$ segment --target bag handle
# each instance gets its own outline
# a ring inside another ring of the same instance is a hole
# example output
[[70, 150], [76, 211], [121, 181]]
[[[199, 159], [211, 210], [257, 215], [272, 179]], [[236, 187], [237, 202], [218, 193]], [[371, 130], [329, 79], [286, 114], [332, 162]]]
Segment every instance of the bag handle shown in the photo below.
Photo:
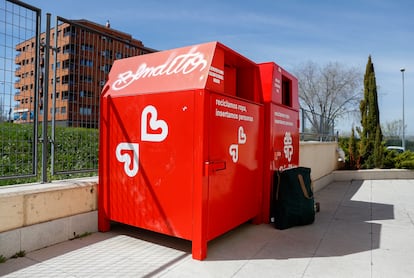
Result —
[[298, 174], [298, 179], [302, 190], [305, 197], [305, 198], [310, 199], [314, 198], [313, 197], [313, 195], [311, 196], [309, 196], [309, 194], [307, 190], [304, 182], [303, 177], [301, 174]]
[[280, 182], [281, 180], [280, 173], [281, 172], [277, 171], [277, 176], [278, 180], [276, 189], [276, 193], [275, 195], [276, 199], [274, 200], [278, 200], [279, 198]]

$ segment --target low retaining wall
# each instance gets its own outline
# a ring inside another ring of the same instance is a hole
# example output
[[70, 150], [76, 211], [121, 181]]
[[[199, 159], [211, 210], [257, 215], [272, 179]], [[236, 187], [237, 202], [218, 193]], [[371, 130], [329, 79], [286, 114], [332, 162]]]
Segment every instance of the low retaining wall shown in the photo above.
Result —
[[35, 250], [79, 236], [88, 232], [93, 232], [97, 231], [97, 188], [98, 178], [91, 178], [77, 179], [54, 182], [47, 184], [29, 184], [0, 187], [0, 254], [7, 258], [22, 250], [27, 252]]
[[311, 168], [311, 178], [315, 181], [320, 179], [331, 173], [338, 168], [338, 154], [337, 149], [338, 147], [337, 142], [300, 142], [299, 165], [301, 166]]

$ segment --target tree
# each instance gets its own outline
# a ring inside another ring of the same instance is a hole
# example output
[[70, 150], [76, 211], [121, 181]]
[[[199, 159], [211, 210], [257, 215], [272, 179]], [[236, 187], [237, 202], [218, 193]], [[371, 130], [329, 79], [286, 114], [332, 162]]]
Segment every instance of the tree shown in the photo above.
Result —
[[[402, 132], [402, 120], [393, 120], [395, 121], [387, 122], [381, 127], [382, 129], [383, 135], [384, 137], [393, 138], [401, 138]], [[405, 125], [405, 130], [407, 126], [408, 125]]]
[[360, 153], [361, 165], [365, 168], [382, 167], [383, 155], [382, 133], [380, 123], [380, 118], [378, 104], [377, 90], [374, 66], [370, 55], [369, 55], [364, 78], [364, 98], [360, 103], [361, 120], [362, 130], [359, 131], [361, 140], [360, 143]]
[[349, 168], [352, 169], [358, 169], [359, 167], [359, 163], [358, 159], [359, 157], [356, 139], [355, 138], [355, 133], [354, 128], [352, 128], [351, 137], [350, 135], [348, 147], [349, 153]]
[[298, 79], [299, 87], [299, 95], [301, 107], [311, 112], [305, 114], [312, 126], [312, 131], [322, 134], [332, 134], [336, 120], [351, 113], [355, 114], [361, 97], [362, 74], [355, 68], [348, 68], [337, 62], [333, 63], [331, 62], [322, 67], [313, 62], [309, 61], [294, 71]]

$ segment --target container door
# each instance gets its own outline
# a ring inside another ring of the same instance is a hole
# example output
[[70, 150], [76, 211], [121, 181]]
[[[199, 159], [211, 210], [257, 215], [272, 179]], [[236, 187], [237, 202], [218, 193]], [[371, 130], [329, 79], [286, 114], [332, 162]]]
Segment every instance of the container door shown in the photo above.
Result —
[[208, 224], [208, 236], [209, 240], [229, 230], [258, 215], [262, 188], [262, 174], [261, 127], [262, 107], [230, 96], [212, 93], [210, 99], [209, 140], [209, 165]]
[[272, 135], [274, 156], [273, 161], [273, 170], [281, 170], [299, 166], [299, 116], [298, 111], [281, 105], [271, 103], [271, 113], [273, 121], [271, 126], [272, 130]]

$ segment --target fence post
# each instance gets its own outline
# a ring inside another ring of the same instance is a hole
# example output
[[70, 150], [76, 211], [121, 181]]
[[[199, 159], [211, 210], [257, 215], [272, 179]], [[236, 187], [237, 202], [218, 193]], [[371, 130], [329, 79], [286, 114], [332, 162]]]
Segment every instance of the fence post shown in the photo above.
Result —
[[48, 135], [48, 99], [49, 95], [48, 91], [49, 75], [49, 70], [50, 48], [50, 36], [51, 14], [47, 12], [46, 17], [46, 28], [45, 41], [43, 46], [44, 48], [44, 56], [45, 61], [44, 66], [43, 92], [43, 110], [42, 135], [42, 169], [41, 182], [45, 184], [48, 180], [47, 175], [48, 162], [48, 142], [49, 144]]

